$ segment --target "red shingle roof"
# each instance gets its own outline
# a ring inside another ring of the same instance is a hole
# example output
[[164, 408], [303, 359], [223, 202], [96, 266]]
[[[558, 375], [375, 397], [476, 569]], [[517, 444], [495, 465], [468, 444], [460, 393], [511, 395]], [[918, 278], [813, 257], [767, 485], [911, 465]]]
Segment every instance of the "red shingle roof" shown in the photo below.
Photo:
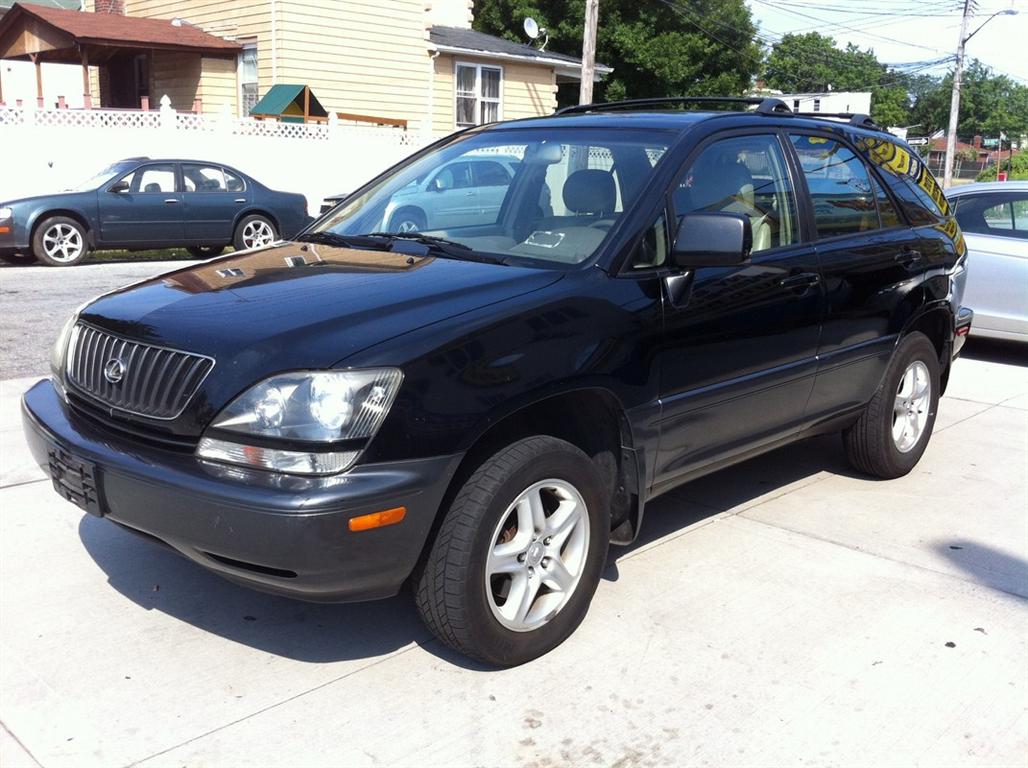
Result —
[[175, 27], [170, 20], [129, 17], [116, 14], [100, 14], [33, 5], [16, 4], [0, 21], [0, 37], [24, 15], [33, 17], [73, 37], [81, 44], [108, 45], [143, 48], [184, 49], [225, 55], [235, 53], [241, 49], [240, 44], [217, 37], [187, 24]]

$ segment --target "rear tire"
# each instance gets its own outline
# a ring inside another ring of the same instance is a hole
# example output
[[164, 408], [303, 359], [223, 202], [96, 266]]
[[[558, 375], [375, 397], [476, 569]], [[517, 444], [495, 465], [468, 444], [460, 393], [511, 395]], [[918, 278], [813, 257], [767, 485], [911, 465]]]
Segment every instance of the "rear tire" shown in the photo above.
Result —
[[244, 217], [237, 225], [233, 240], [234, 249], [238, 251], [269, 246], [279, 238], [274, 224], [267, 217], [257, 214], [253, 214]]
[[495, 666], [515, 666], [539, 657], [566, 640], [583, 620], [605, 564], [610, 528], [609, 505], [600, 474], [591, 459], [574, 445], [549, 436], [534, 436], [509, 445], [481, 464], [462, 486], [450, 506], [426, 558], [414, 580], [417, 606], [423, 621], [444, 644], [468, 656]]
[[900, 341], [879, 388], [856, 423], [842, 433], [848, 459], [855, 468], [867, 474], [885, 479], [897, 478], [910, 472], [924, 453], [934, 428], [940, 390], [940, 366], [937, 351], [929, 339], [921, 332], [912, 332]]
[[85, 228], [77, 221], [71, 218], [62, 216], [52, 216], [42, 221], [36, 229], [32, 238], [32, 250], [35, 257], [46, 266], [71, 266], [79, 263], [85, 258], [89, 251]]

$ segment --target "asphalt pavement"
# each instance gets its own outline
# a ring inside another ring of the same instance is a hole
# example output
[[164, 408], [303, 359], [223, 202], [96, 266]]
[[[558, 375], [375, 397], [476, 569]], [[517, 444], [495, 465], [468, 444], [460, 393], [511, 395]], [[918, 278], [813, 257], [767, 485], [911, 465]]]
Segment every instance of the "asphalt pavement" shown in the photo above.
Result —
[[[60, 499], [28, 456], [21, 437], [18, 398], [34, 377], [0, 382], [0, 766], [525, 766], [998, 766], [1025, 766], [1028, 749], [1028, 362], [1018, 347], [971, 343], [968, 358], [958, 361], [927, 453], [912, 474], [896, 481], [873, 481], [849, 470], [837, 438], [820, 438], [791, 446], [684, 486], [650, 505], [641, 541], [613, 550], [589, 615], [574, 637], [546, 657], [513, 670], [488, 671], [446, 650], [419, 623], [409, 595], [373, 603], [337, 606], [305, 604], [237, 587]], [[76, 303], [66, 286], [61, 301]]]
[[48, 371], [49, 350], [64, 323], [75, 309], [96, 296], [191, 263], [187, 261], [126, 262], [84, 264], [72, 267], [18, 266], [0, 265], [0, 314], [3, 318], [0, 328], [0, 348], [4, 351], [0, 363], [0, 379], [20, 378]]

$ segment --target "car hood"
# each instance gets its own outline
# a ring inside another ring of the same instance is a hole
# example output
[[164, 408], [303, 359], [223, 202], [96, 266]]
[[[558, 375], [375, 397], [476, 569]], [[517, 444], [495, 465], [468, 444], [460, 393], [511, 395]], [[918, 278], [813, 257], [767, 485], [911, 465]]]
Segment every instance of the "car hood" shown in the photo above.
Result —
[[39, 203], [44, 203], [51, 204], [55, 199], [78, 198], [87, 198], [91, 195], [95, 196], [95, 190], [85, 192], [79, 191], [63, 191], [55, 192], [50, 194], [33, 196], [9, 200], [0, 199], [0, 206], [7, 207], [28, 207], [30, 208]]
[[280, 370], [330, 367], [362, 349], [435, 322], [541, 288], [560, 279], [562, 272], [311, 244], [290, 243], [261, 250], [218, 258], [139, 283], [99, 298], [82, 311], [81, 320], [128, 338], [211, 356], [222, 373], [210, 378], [224, 378], [227, 372], [237, 373], [243, 385]]

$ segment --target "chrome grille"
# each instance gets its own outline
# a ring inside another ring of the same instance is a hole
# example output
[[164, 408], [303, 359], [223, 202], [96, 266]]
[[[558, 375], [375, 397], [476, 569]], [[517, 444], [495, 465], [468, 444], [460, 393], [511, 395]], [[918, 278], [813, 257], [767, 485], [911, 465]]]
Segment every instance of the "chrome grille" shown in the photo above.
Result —
[[[180, 415], [214, 365], [214, 360], [209, 357], [124, 339], [80, 322], [75, 328], [68, 353], [67, 377], [74, 390], [110, 407], [133, 414], [159, 419], [172, 419]], [[115, 369], [105, 373], [105, 367], [119, 368], [112, 361], [120, 361], [120, 379]]]

